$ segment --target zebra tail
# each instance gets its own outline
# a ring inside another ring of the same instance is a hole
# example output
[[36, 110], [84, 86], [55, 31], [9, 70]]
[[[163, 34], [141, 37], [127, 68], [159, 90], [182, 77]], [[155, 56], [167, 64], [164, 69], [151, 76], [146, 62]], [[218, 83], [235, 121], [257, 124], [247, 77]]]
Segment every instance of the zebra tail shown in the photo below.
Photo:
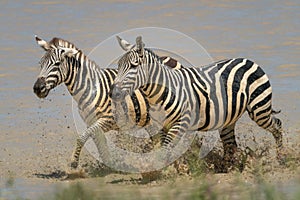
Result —
[[275, 115], [280, 113], [281, 111], [282, 110], [275, 111], [277, 110], [272, 109], [272, 114]]

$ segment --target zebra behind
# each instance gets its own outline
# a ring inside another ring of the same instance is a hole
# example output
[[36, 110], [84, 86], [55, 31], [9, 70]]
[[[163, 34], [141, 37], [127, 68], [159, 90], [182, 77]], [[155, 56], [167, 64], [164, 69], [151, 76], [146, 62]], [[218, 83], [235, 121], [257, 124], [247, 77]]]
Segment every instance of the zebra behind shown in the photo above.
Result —
[[139, 36], [136, 41], [136, 47], [126, 52], [118, 61], [118, 74], [112, 87], [112, 100], [117, 100], [126, 94], [131, 94], [134, 90], [139, 89], [143, 92], [150, 106], [159, 105], [163, 107], [165, 112], [164, 129], [164, 133], [162, 137], [162, 144], [165, 148], [169, 148], [174, 140], [179, 135], [187, 131], [196, 131], [219, 130], [224, 149], [224, 160], [236, 161], [233, 155], [238, 150], [234, 132], [236, 122], [246, 110], [250, 117], [256, 124], [272, 133], [275, 139], [277, 147], [278, 158], [280, 158], [280, 150], [282, 146], [282, 132], [281, 121], [273, 115], [276, 113], [272, 108], [272, 90], [268, 77], [258, 65], [250, 60], [243, 58], [229, 59], [220, 61], [200, 68], [189, 67], [183, 67], [178, 70], [171, 70], [162, 63], [154, 52], [144, 47], [141, 37]]
[[[117, 70], [108, 68], [102, 69], [96, 63], [92, 61], [79, 49], [73, 44], [65, 40], [58, 38], [53, 38], [49, 43], [36, 36], [36, 42], [46, 51], [40, 61], [41, 71], [33, 87], [34, 93], [40, 98], [46, 98], [50, 90], [64, 82], [69, 92], [77, 103], [80, 115], [87, 125], [87, 129], [81, 134], [77, 140], [76, 146], [72, 156], [71, 168], [77, 168], [79, 160], [79, 156], [82, 148], [90, 136], [98, 146], [100, 142], [96, 134], [100, 132], [106, 132], [112, 130], [118, 130], [118, 127], [113, 117], [112, 111], [111, 100], [109, 93], [111, 87], [117, 74]], [[130, 119], [138, 126], [143, 127], [150, 123], [150, 119], [148, 111], [149, 105], [141, 92], [137, 90], [132, 95], [125, 98]], [[170, 57], [161, 57], [162, 61], [175, 69], [182, 66]], [[122, 40], [122, 44], [130, 48], [134, 46]]]

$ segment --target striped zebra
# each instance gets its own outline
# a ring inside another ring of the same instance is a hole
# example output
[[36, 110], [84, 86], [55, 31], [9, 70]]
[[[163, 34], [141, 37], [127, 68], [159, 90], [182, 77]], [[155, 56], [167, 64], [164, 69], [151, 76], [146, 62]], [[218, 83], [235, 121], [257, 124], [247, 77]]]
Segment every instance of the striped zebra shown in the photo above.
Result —
[[[83, 146], [90, 136], [96, 144], [100, 143], [95, 135], [98, 131], [105, 132], [112, 130], [119, 130], [112, 113], [111, 100], [109, 96], [109, 92], [112, 85], [117, 74], [117, 70], [108, 68], [102, 69], [93, 61], [89, 60], [85, 54], [73, 44], [65, 40], [58, 38], [53, 38], [49, 43], [35, 35], [36, 43], [46, 51], [40, 62], [41, 71], [33, 87], [34, 93], [40, 98], [46, 98], [50, 90], [64, 82], [69, 92], [77, 103], [80, 115], [88, 127], [78, 138], [75, 149], [72, 155], [71, 168], [77, 168], [79, 160], [79, 156]], [[137, 126], [142, 127], [150, 124], [149, 110], [149, 105], [141, 92], [137, 90], [130, 96], [126, 97], [126, 108], [131, 115], [129, 116]], [[160, 58], [162, 62], [166, 63], [169, 67], [177, 69], [182, 65], [172, 58], [166, 56]], [[132, 45], [122, 40], [122, 45], [132, 49]]]
[[131, 94], [134, 90], [139, 89], [143, 92], [150, 106], [159, 105], [163, 107], [165, 112], [165, 119], [163, 123], [164, 131], [162, 138], [162, 147], [169, 148], [181, 134], [187, 131], [196, 131], [219, 130], [224, 149], [224, 162], [232, 163], [237, 162], [234, 155], [238, 150], [234, 132], [236, 122], [246, 110], [250, 117], [256, 124], [272, 133], [276, 143], [278, 156], [280, 155], [279, 151], [282, 146], [282, 134], [281, 121], [273, 115], [277, 113], [271, 108], [272, 92], [270, 83], [268, 77], [258, 65], [250, 60], [243, 58], [239, 58], [223, 60], [200, 68], [188, 67], [183, 67], [178, 70], [169, 70], [153, 51], [144, 47], [141, 36], [136, 38], [136, 47], [129, 50], [118, 60], [118, 74], [112, 87], [112, 99], [117, 101], [126, 94]]

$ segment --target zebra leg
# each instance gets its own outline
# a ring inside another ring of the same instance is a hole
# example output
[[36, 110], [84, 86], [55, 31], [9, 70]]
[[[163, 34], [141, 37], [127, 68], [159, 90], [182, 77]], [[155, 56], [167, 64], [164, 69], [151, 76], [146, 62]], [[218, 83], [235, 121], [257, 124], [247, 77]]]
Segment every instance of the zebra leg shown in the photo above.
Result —
[[272, 133], [273, 136], [275, 140], [276, 144], [278, 150], [282, 148], [283, 144], [282, 139], [282, 124], [281, 120], [273, 116], [272, 115], [271, 125], [267, 128], [265, 129]]
[[226, 127], [219, 131], [221, 139], [223, 144], [224, 152], [224, 157], [227, 156], [232, 156], [233, 154], [237, 149], [237, 144], [235, 139], [235, 135], [234, 133], [235, 123], [234, 123], [229, 126]]
[[99, 154], [100, 153], [99, 148], [101, 147], [99, 138], [100, 136], [103, 141], [104, 136], [104, 132], [107, 132], [103, 130], [103, 123], [106, 123], [102, 121], [104, 120], [98, 120], [91, 126], [87, 129], [85, 131], [82, 135], [81, 134], [77, 140], [77, 141], [75, 149], [72, 155], [71, 162], [70, 167], [71, 165], [71, 168], [75, 169], [78, 167], [79, 159], [80, 154], [82, 149], [84, 145], [91, 136], [94, 142], [95, 142], [98, 149]]
[[235, 168], [241, 171], [244, 169], [246, 156], [244, 152], [240, 149], [237, 146], [235, 135], [235, 122], [219, 131], [220, 135], [223, 145], [224, 149], [224, 153], [223, 162], [220, 169], [217, 169], [217, 171], [224, 172], [228, 172], [229, 169]]
[[[172, 152], [169, 151], [176, 145], [176, 144], [187, 130], [187, 123], [182, 121], [175, 123], [168, 131], [164, 129], [160, 131], [161, 137], [161, 146], [168, 152], [166, 153], [172, 155]], [[187, 162], [185, 157], [183, 156], [180, 157], [180, 158], [176, 160], [173, 164], [178, 174], [183, 175], [189, 175], [190, 171], [190, 169]], [[169, 158], [169, 157], [170, 156], [166, 157]]]
[[[163, 130], [158, 130], [157, 126], [149, 125], [145, 127], [145, 128], [149, 135], [150, 140], [148, 142], [144, 150], [144, 153], [146, 153], [150, 152], [155, 149], [158, 149], [161, 144], [161, 139], [163, 134], [164, 134]], [[145, 183], [148, 182], [158, 179], [162, 174], [162, 170], [156, 170], [154, 171], [141, 173], [142, 178]], [[157, 134], [154, 134], [155, 133]]]
[[[149, 140], [146, 140], [147, 143], [146, 144], [144, 151], [144, 153], [152, 151], [156, 146], [160, 144], [160, 141], [159, 143], [161, 136], [161, 130], [157, 130], [159, 129], [155, 126], [151, 124], [152, 125], [146, 125], [148, 126], [144, 127], [147, 132], [149, 136]], [[154, 134], [155, 133], [157, 134]]]
[[272, 133], [273, 136], [275, 140], [277, 149], [277, 157], [280, 162], [284, 160], [283, 155], [281, 155], [282, 147], [283, 149], [282, 134], [282, 125], [281, 120], [275, 117], [274, 115], [278, 113], [277, 111], [277, 113], [271, 109], [271, 106], [267, 106], [267, 109], [260, 108], [253, 111], [248, 112], [251, 119], [256, 122], [257, 125]]
[[76, 169], [78, 167], [79, 159], [80, 154], [83, 147], [85, 143], [89, 137], [84, 134], [82, 134], [77, 140], [75, 150], [73, 152], [71, 159], [71, 163], [70, 165], [72, 169]]
[[181, 136], [187, 131], [187, 128], [184, 126], [182, 126], [182, 123], [176, 123], [168, 130], [164, 129], [160, 131], [161, 139], [161, 144], [164, 149], [169, 150], [173, 147], [174, 147], [175, 143], [179, 141]]

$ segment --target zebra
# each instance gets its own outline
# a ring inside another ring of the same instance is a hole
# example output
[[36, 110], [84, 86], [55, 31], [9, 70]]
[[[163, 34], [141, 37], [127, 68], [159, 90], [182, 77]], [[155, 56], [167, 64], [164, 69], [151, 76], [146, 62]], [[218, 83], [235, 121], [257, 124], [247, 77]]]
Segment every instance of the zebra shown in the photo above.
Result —
[[235, 137], [235, 126], [237, 121], [246, 110], [251, 119], [259, 126], [271, 132], [276, 142], [277, 156], [280, 159], [280, 149], [282, 149], [282, 121], [274, 116], [277, 112], [272, 109], [272, 91], [269, 79], [261, 67], [249, 59], [241, 58], [228, 59], [216, 62], [200, 68], [190, 67], [183, 67], [177, 70], [171, 70], [160, 61], [158, 56], [152, 50], [145, 48], [140, 35], [136, 39], [136, 47], [129, 50], [118, 59], [118, 74], [112, 87], [111, 92], [113, 101], [118, 101], [126, 94], [131, 94], [134, 90], [139, 89], [142, 91], [150, 105], [159, 105], [163, 107], [166, 117], [163, 124], [162, 146], [167, 149], [171, 147], [177, 138], [183, 133], [187, 131], [199, 131], [218, 130], [221, 138], [224, 150], [223, 160], [230, 165], [237, 163], [235, 156], [239, 151]]
[[[40, 60], [41, 71], [33, 87], [33, 92], [40, 98], [44, 98], [48, 96], [49, 91], [64, 82], [71, 95], [78, 104], [79, 113], [86, 124], [88, 128], [81, 134], [77, 140], [75, 149], [72, 154], [70, 166], [75, 170], [78, 166], [80, 153], [85, 143], [90, 137], [94, 140], [96, 144], [100, 143], [95, 135], [98, 131], [107, 132], [111, 130], [118, 130], [118, 127], [113, 116], [112, 111], [111, 99], [108, 94], [117, 74], [117, 70], [108, 68], [103, 69], [98, 66], [95, 62], [90, 60], [83, 52], [72, 43], [66, 40], [59, 38], [53, 38], [49, 43], [35, 35], [36, 43], [46, 51], [44, 55]], [[140, 90], [136, 90], [130, 97], [126, 98], [126, 106], [131, 115], [131, 119], [140, 127], [144, 127], [150, 124], [149, 109], [149, 104], [144, 97]], [[178, 69], [182, 65], [174, 59], [168, 56], [161, 56], [161, 61], [171, 68]], [[123, 40], [121, 45], [131, 48], [134, 46]]]

